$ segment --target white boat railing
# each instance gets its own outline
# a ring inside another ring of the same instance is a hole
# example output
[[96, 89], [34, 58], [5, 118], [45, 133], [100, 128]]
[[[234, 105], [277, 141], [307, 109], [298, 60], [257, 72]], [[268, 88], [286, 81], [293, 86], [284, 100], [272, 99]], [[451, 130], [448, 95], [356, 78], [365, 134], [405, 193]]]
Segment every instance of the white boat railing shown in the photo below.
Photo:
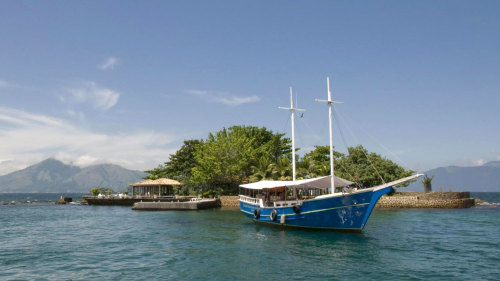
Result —
[[255, 198], [242, 195], [239, 195], [239, 197], [240, 201], [241, 201], [253, 204], [259, 204], [260, 200], [259, 198]]

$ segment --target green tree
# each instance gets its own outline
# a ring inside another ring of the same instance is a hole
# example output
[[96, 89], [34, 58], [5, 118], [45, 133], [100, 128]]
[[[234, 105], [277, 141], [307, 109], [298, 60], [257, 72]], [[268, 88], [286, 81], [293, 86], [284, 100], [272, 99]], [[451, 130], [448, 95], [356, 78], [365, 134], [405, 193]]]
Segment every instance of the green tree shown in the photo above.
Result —
[[[383, 181], [388, 182], [396, 180], [405, 177], [409, 176], [415, 171], [408, 170], [408, 171], [390, 160], [384, 158], [378, 154], [374, 153], [370, 153], [360, 145], [358, 146], [348, 148], [348, 155], [339, 159], [337, 167], [339, 167], [339, 171], [338, 175], [345, 178], [358, 183], [364, 187], [369, 187], [379, 185], [383, 183]], [[403, 185], [409, 185], [407, 183]]]
[[[390, 160], [384, 158], [378, 154], [374, 153], [370, 153], [360, 145], [358, 146], [348, 148], [348, 155], [339, 159], [336, 165], [338, 168], [338, 176], [345, 178], [358, 183], [364, 187], [370, 187], [383, 184], [383, 181], [389, 182], [409, 176], [414, 173], [414, 171], [406, 170]], [[410, 183], [406, 183], [402, 186], [406, 186]]]
[[185, 140], [184, 143], [179, 150], [177, 150], [175, 154], [171, 154], [168, 161], [154, 169], [146, 171], [149, 175], [144, 178], [148, 179], [169, 178], [177, 180], [181, 182], [187, 182], [191, 175], [191, 170], [196, 164], [194, 153], [199, 145], [202, 144], [202, 140]]
[[114, 191], [112, 189], [103, 187], [95, 187], [91, 189], [91, 194], [94, 196], [96, 196], [100, 194], [104, 195], [108, 194], [110, 195], [114, 193]]
[[[299, 177], [309, 177], [311, 178], [321, 176], [330, 175], [330, 146], [315, 146], [315, 149], [305, 154], [299, 162], [298, 165], [299, 169], [298, 170]], [[334, 158], [335, 164], [341, 159], [346, 156], [344, 154], [334, 151]]]
[[[252, 126], [233, 126], [221, 130], [213, 134], [211, 133], [203, 144], [198, 147], [194, 154], [196, 160], [196, 164], [192, 170], [192, 183], [200, 187], [200, 191], [205, 192], [209, 190], [215, 190], [220, 194], [236, 194], [238, 190], [238, 185], [243, 181], [254, 180], [267, 177], [266, 173], [263, 169], [267, 170], [273, 160], [282, 158], [282, 156], [290, 153], [290, 140], [282, 137], [285, 134], [276, 134], [268, 130], [264, 127], [260, 128]], [[262, 175], [255, 175], [259, 168]]]
[[[370, 153], [360, 145], [355, 147], [349, 147], [347, 155], [334, 151], [334, 161], [335, 175], [357, 183], [363, 187], [370, 187], [382, 184], [382, 179], [387, 182], [410, 176], [414, 171], [408, 171], [391, 161], [375, 153]], [[300, 171], [304, 177], [308, 172], [310, 177], [321, 176], [330, 174], [330, 165], [329, 146], [316, 146], [314, 150], [304, 155], [299, 166], [304, 169]]]
[[258, 161], [256, 165], [251, 166], [252, 171], [252, 175], [250, 175], [249, 180], [250, 182], [254, 182], [262, 180], [271, 179], [273, 178], [273, 169], [274, 167], [273, 162], [271, 158], [266, 156], [261, 156]]
[[286, 156], [281, 156], [283, 157], [279, 158], [277, 162], [273, 164], [272, 173], [273, 177], [271, 177], [275, 180], [292, 180], [293, 176], [293, 172], [292, 169], [293, 169], [290, 157]]
[[169, 160], [163, 164], [152, 170], [144, 171], [149, 174], [144, 178], [149, 179], [168, 178], [177, 180], [183, 184], [180, 188], [179, 192], [182, 194], [190, 194], [193, 188], [190, 179], [192, 175], [192, 170], [196, 165], [196, 160], [194, 154], [196, 150], [203, 142], [202, 140], [185, 140], [184, 143], [179, 150], [169, 156]]
[[99, 192], [100, 194], [100, 189], [97, 187], [95, 187], [90, 190], [92, 191], [90, 191], [92, 196], [98, 196]]
[[420, 181], [423, 183], [424, 187], [424, 192], [429, 193], [427, 192], [432, 192], [432, 181], [434, 177], [434, 175], [430, 177], [427, 175], [425, 175], [423, 179]]

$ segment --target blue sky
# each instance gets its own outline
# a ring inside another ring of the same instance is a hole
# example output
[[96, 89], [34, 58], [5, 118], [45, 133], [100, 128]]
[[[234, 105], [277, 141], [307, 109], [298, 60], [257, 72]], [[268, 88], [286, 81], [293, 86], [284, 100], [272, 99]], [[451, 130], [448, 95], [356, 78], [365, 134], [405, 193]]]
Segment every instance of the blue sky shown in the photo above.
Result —
[[51, 157], [80, 166], [109, 162], [133, 169], [150, 169], [165, 161], [186, 139], [203, 138], [225, 126], [246, 125], [264, 126], [276, 132], [290, 133], [289, 115], [276, 107], [289, 105], [289, 86], [293, 87], [298, 106], [307, 110], [297, 121], [297, 145], [303, 153], [318, 145], [328, 145], [328, 115], [326, 105], [314, 102], [315, 98], [326, 99], [326, 77], [330, 75], [333, 97], [346, 103], [337, 106], [341, 130], [335, 130], [335, 140], [338, 150], [361, 143], [367, 148], [410, 168], [421, 171], [444, 165], [477, 165], [500, 158], [500, 2], [496, 1], [0, 1], [0, 175]]

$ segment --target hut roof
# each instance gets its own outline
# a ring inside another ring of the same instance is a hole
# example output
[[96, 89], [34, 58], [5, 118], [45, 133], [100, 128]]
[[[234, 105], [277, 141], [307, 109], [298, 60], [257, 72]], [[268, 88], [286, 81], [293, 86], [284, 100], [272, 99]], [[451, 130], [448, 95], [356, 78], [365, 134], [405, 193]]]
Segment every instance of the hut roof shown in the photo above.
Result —
[[181, 183], [175, 180], [171, 179], [164, 178], [160, 178], [155, 180], [148, 179], [135, 183], [129, 185], [132, 186], [164, 186], [181, 185]]

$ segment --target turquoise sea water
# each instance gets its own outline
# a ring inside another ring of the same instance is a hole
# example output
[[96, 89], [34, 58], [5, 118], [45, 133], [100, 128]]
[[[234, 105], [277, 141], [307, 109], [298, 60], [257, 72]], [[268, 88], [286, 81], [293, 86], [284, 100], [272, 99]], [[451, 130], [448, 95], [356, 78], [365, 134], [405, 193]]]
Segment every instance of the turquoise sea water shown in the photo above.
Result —
[[[72, 205], [53, 205], [60, 195], [0, 194], [0, 202], [15, 201], [13, 205], [0, 205], [0, 280], [257, 280], [469, 280], [500, 280], [500, 207], [485, 206], [469, 209], [447, 210], [414, 209], [406, 210], [375, 210], [362, 234], [294, 230], [284, 230], [256, 225], [234, 209], [225, 209], [198, 211], [143, 212], [133, 211], [128, 207]], [[500, 198], [499, 193], [477, 196], [484, 200]]]

